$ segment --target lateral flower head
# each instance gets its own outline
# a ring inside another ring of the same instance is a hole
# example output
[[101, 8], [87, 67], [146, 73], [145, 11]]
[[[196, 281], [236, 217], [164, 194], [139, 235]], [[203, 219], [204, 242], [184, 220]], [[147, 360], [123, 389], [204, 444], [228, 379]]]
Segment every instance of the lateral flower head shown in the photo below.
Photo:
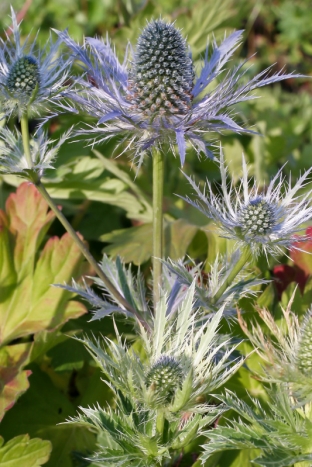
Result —
[[57, 33], [73, 51], [75, 56], [82, 64], [86, 72], [84, 78], [79, 77], [76, 81], [80, 92], [70, 92], [66, 95], [74, 105], [70, 104], [65, 108], [74, 112], [79, 108], [97, 119], [97, 124], [81, 130], [81, 133], [94, 134], [95, 141], [104, 141], [113, 135], [121, 135], [126, 143], [126, 149], [134, 149], [134, 158], [140, 166], [146, 153], [155, 146], [159, 146], [163, 143], [169, 144], [174, 152], [177, 145], [181, 165], [185, 163], [186, 145], [188, 141], [198, 154], [202, 153], [208, 157], [212, 157], [211, 144], [204, 138], [207, 132], [220, 132], [226, 129], [239, 133], [248, 131], [236, 123], [229, 115], [232, 106], [242, 101], [253, 99], [252, 91], [257, 88], [298, 75], [278, 73], [268, 78], [270, 68], [260, 73], [243, 86], [238, 84], [244, 73], [241, 65], [228, 72], [223, 80], [212, 90], [208, 92], [207, 87], [223, 72], [228, 61], [238, 46], [243, 31], [234, 32], [219, 45], [213, 43], [211, 55], [208, 46], [199, 76], [195, 76], [192, 58], [187, 44], [181, 33], [173, 24], [160, 20], [149, 22], [141, 34], [131, 60], [128, 56], [129, 46], [123, 64], [120, 63], [109, 41], [87, 37], [82, 47], [74, 42], [65, 31]]
[[177, 390], [181, 388], [183, 380], [183, 369], [177, 359], [171, 356], [161, 355], [151, 367], [146, 376], [146, 386], [151, 388], [152, 391], [155, 392], [162, 402], [162, 405], [172, 402], [173, 397]]
[[312, 218], [312, 207], [310, 202], [312, 190], [302, 194], [298, 193], [306, 184], [312, 168], [308, 169], [298, 180], [295, 185], [291, 187], [291, 180], [287, 183], [282, 173], [282, 167], [271, 181], [266, 190], [262, 191], [259, 186], [248, 178], [248, 169], [244, 157], [242, 158], [243, 174], [239, 188], [227, 183], [227, 171], [222, 150], [220, 156], [221, 188], [218, 194], [215, 194], [209, 181], [203, 193], [190, 177], [186, 177], [198, 196], [198, 200], [193, 201], [186, 197], [187, 201], [217, 223], [220, 227], [221, 235], [227, 238], [236, 240], [240, 247], [248, 246], [255, 257], [260, 253], [269, 254], [275, 256], [283, 252], [282, 248], [293, 249], [298, 249], [301, 242], [306, 241], [306, 236], [295, 236], [300, 230], [301, 224]]
[[6, 40], [0, 39], [0, 101], [1, 111], [6, 116], [16, 115], [20, 118], [26, 111], [30, 114], [41, 114], [44, 105], [48, 107], [48, 103], [56, 102], [61, 95], [62, 89], [67, 79], [70, 67], [71, 59], [64, 60], [58, 53], [61, 42], [60, 39], [54, 43], [50, 39], [42, 50], [39, 50], [36, 45], [36, 40], [31, 43], [29, 35], [21, 45], [20, 30], [20, 24], [18, 24], [13, 8], [11, 9], [12, 25], [12, 37], [7, 35]]

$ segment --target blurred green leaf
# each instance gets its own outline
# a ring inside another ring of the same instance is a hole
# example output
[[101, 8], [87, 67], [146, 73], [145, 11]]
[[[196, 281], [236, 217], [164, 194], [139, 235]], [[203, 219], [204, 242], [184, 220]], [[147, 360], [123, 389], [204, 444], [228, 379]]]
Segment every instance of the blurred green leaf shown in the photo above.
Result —
[[[130, 262], [139, 265], [150, 259], [152, 255], [152, 224], [147, 223], [139, 226], [117, 231], [111, 232], [100, 237], [102, 241], [113, 243], [104, 248], [104, 252], [114, 257], [120, 256], [126, 263]], [[179, 259], [186, 255], [187, 249], [198, 230], [198, 227], [189, 223], [183, 219], [179, 219], [176, 221], [165, 223], [164, 232], [164, 256], [173, 259]]]
[[0, 436], [0, 465], [3, 467], [15, 467], [18, 463], [24, 467], [38, 467], [44, 464], [48, 461], [51, 450], [51, 443], [37, 438], [31, 439], [26, 435], [17, 436], [9, 441], [5, 444], [3, 444], [4, 440]]

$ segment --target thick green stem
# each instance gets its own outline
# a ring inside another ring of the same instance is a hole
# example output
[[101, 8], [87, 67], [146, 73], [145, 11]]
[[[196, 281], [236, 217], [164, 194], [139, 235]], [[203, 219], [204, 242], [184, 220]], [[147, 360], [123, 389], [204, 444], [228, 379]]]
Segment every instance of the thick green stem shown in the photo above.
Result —
[[162, 271], [162, 265], [161, 260], [163, 256], [163, 214], [162, 210], [163, 198], [164, 170], [164, 156], [162, 152], [155, 148], [153, 151], [153, 222], [153, 285], [154, 309], [156, 309], [156, 305], [160, 297], [160, 291]]
[[[134, 307], [130, 305], [115, 287], [103, 271], [89, 251], [87, 247], [73, 228], [66, 218], [55, 204], [42, 183], [37, 173], [33, 170], [30, 174], [30, 178], [37, 188], [39, 192], [46, 201], [51, 209], [75, 242], [84, 256], [102, 281], [107, 289], [115, 298], [127, 310], [134, 314], [142, 325], [149, 331], [149, 326]], [[29, 135], [27, 114], [24, 114], [21, 120], [21, 127], [24, 151], [30, 168], [33, 168], [33, 163], [31, 158], [31, 154], [29, 142]]]
[[242, 248], [240, 257], [229, 273], [220, 287], [212, 298], [212, 303], [214, 304], [218, 302], [222, 295], [226, 290], [233, 282], [236, 277], [242, 269], [251, 258], [252, 256], [250, 248], [248, 246], [244, 246], [246, 247]]
[[30, 146], [29, 130], [28, 125], [28, 117], [27, 113], [24, 113], [21, 118], [21, 129], [23, 145], [25, 155], [28, 165], [28, 169], [33, 169], [34, 164], [33, 163], [31, 155]]

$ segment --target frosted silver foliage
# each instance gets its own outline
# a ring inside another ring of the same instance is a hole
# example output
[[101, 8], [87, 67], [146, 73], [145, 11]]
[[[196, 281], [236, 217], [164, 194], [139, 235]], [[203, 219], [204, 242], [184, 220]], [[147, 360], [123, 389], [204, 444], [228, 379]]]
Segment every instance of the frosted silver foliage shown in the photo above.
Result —
[[55, 104], [62, 95], [63, 88], [66, 84], [72, 60], [59, 54], [61, 43], [60, 38], [55, 42], [52, 41], [51, 37], [42, 49], [37, 46], [36, 39], [32, 42], [29, 36], [21, 44], [20, 29], [14, 10], [11, 7], [12, 28], [11, 26], [12, 35], [6, 35], [5, 39], [0, 38], [0, 99], [1, 111], [5, 116], [16, 115], [20, 118], [26, 111], [30, 114], [41, 115], [47, 111], [51, 104]]
[[22, 135], [17, 129], [13, 131], [6, 127], [0, 129], [0, 173], [9, 174], [14, 174], [25, 178], [29, 178], [29, 172], [34, 170], [41, 177], [46, 169], [54, 168], [54, 161], [62, 144], [68, 139], [71, 129], [64, 133], [57, 142], [48, 138], [48, 136], [43, 130], [38, 130], [35, 135], [31, 138], [29, 144], [33, 167], [29, 167], [29, 163], [25, 154]]
[[311, 196], [312, 189], [301, 191], [308, 183], [312, 168], [306, 170], [292, 186], [291, 177], [287, 183], [283, 174], [283, 167], [278, 171], [264, 191], [256, 182], [248, 178], [248, 170], [244, 155], [242, 159], [243, 174], [240, 183], [237, 188], [233, 183], [228, 183], [226, 167], [223, 154], [221, 149], [220, 156], [221, 187], [216, 195], [211, 184], [208, 180], [203, 192], [190, 177], [186, 176], [197, 196], [197, 200], [185, 199], [208, 217], [214, 220], [220, 228], [221, 235], [227, 238], [236, 240], [240, 247], [248, 246], [256, 257], [260, 253], [269, 254], [275, 256], [283, 253], [283, 247], [290, 249], [294, 248], [299, 249], [300, 243], [308, 240], [305, 235], [296, 236], [302, 229], [302, 224], [308, 221], [312, 216]]
[[294, 299], [295, 293], [294, 293], [286, 309], [282, 309], [284, 320], [276, 323], [273, 316], [268, 309], [256, 308], [259, 316], [266, 326], [266, 329], [258, 321], [248, 326], [239, 312], [238, 316], [239, 322], [244, 332], [261, 358], [263, 363], [263, 371], [259, 371], [258, 377], [267, 382], [284, 385], [286, 384], [292, 399], [292, 405], [297, 406], [302, 406], [312, 402], [312, 361], [311, 354], [312, 345], [311, 318], [312, 312], [310, 308], [307, 312], [301, 324], [297, 315], [291, 311], [291, 306]]
[[[143, 326], [139, 325], [138, 334], [140, 352], [136, 352], [133, 346], [126, 343], [115, 325], [116, 339], [112, 340], [107, 338], [95, 339], [85, 337], [77, 339], [83, 343], [95, 359], [104, 373], [106, 382], [115, 394], [116, 405], [113, 409], [109, 407], [82, 408], [80, 414], [68, 422], [77, 422], [95, 430], [99, 434], [97, 451], [90, 459], [97, 465], [107, 465], [152, 467], [165, 464], [172, 456], [173, 451], [183, 449], [223, 412], [223, 405], [209, 405], [209, 394], [225, 383], [243, 363], [243, 359], [232, 360], [230, 357], [235, 349], [226, 336], [220, 335], [219, 328], [223, 313], [222, 308], [199, 328], [195, 330], [196, 313], [193, 308], [195, 287], [194, 282], [181, 302], [177, 314], [173, 316], [167, 312], [168, 297], [163, 296], [158, 303], [149, 331]], [[163, 436], [164, 425], [167, 435]], [[112, 442], [108, 443], [107, 436]], [[223, 353], [219, 355], [221, 348]]]
[[[88, 134], [92, 143], [105, 141], [112, 136], [120, 136], [124, 146], [124, 151], [131, 150], [134, 156], [134, 161], [140, 166], [146, 153], [154, 147], [159, 147], [164, 143], [179, 155], [182, 166], [185, 161], [188, 143], [198, 153], [212, 158], [212, 133], [221, 133], [224, 129], [239, 133], [250, 131], [234, 121], [232, 107], [237, 103], [255, 98], [251, 91], [257, 88], [299, 75], [278, 73], [269, 76], [271, 67], [263, 71], [246, 83], [239, 84], [245, 73], [243, 69], [244, 63], [229, 70], [228, 62], [240, 43], [243, 31], [234, 32], [219, 45], [214, 42], [207, 47], [198, 76], [194, 72], [191, 53], [180, 31], [171, 23], [167, 23], [162, 20], [156, 20], [149, 23], [140, 35], [135, 50], [129, 43], [123, 63], [120, 62], [109, 40], [86, 38], [83, 45], [79, 45], [65, 32], [58, 32], [60, 38], [71, 48], [73, 55], [84, 68], [85, 76], [76, 78], [76, 89], [67, 93], [68, 103], [65, 108], [73, 112], [83, 111], [97, 119], [97, 123], [81, 129], [81, 133]], [[216, 79], [224, 70], [228, 70], [223, 78]]]
[[208, 438], [207, 442], [203, 445], [204, 451], [201, 458], [203, 464], [215, 453], [231, 450], [243, 450], [250, 455], [251, 465], [255, 464], [264, 467], [300, 467], [311, 467], [312, 455], [311, 433], [312, 431], [311, 410], [309, 406], [295, 410], [292, 406], [292, 398], [286, 387], [281, 385], [268, 391], [268, 398], [265, 410], [258, 400], [250, 397], [248, 404], [228, 390], [225, 395], [217, 395], [216, 397], [237, 415], [238, 419], [224, 426], [220, 425], [214, 429], [206, 431], [204, 435]]

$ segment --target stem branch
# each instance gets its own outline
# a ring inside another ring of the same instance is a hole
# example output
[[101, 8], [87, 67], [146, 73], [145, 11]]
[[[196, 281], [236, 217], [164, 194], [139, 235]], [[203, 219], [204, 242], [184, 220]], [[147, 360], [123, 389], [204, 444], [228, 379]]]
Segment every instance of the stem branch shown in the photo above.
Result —
[[33, 163], [31, 155], [30, 146], [30, 142], [28, 124], [28, 116], [25, 112], [22, 116], [20, 121], [21, 125], [21, 129], [23, 145], [25, 155], [28, 165], [28, 169], [33, 169]]

